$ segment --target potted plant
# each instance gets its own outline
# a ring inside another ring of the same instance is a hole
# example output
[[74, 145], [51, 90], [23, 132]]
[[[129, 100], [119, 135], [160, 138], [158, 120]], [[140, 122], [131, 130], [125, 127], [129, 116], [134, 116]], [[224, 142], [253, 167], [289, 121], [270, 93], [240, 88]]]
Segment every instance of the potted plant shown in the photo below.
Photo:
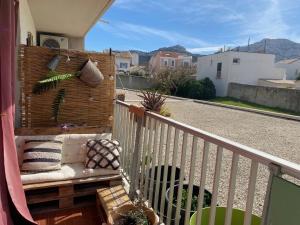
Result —
[[118, 93], [116, 97], [116, 99], [121, 101], [125, 101], [125, 93], [121, 92], [123, 93]]
[[[244, 221], [244, 217], [245, 211], [238, 209], [232, 209], [232, 217], [231, 224], [238, 225], [243, 225]], [[216, 207], [216, 210], [215, 221], [214, 225], [224, 225], [225, 221], [226, 207]], [[210, 207], [202, 209], [202, 214], [201, 225], [208, 225], [209, 223]], [[251, 224], [249, 225], [260, 225], [261, 223], [261, 218], [255, 215], [252, 215]], [[192, 216], [190, 220], [190, 225], [196, 225], [196, 221], [197, 213], [195, 212]]]
[[158, 217], [152, 209], [145, 206], [146, 205], [140, 202], [141, 203], [137, 203], [133, 204], [134, 203], [125, 204], [115, 209], [111, 214], [110, 222], [109, 220], [108, 222], [112, 225], [158, 225], [159, 223], [159, 219]]
[[[153, 185], [152, 200], [152, 206], [155, 206], [153, 205], [154, 203], [155, 193], [156, 183], [159, 183], [159, 191], [158, 195], [159, 197], [158, 204], [160, 207], [161, 200], [162, 200], [160, 196], [162, 195], [163, 181], [163, 176], [165, 168], [167, 169], [166, 189], [167, 191], [170, 186], [171, 182], [171, 180], [172, 166], [170, 165], [164, 166], [166, 165], [162, 165], [160, 169], [160, 178], [159, 180], [157, 176], [159, 169], [158, 171], [158, 166], [155, 166], [154, 169], [154, 174], [153, 181], [154, 179]], [[179, 183], [180, 175], [180, 168], [176, 167], [175, 168], [175, 174], [174, 181], [174, 185], [176, 185]], [[149, 176], [148, 186], [150, 186], [150, 182], [152, 178], [152, 168], [151, 168], [148, 170]], [[150, 188], [151, 187], [148, 187], [148, 191]], [[167, 203], [164, 205], [167, 206]]]
[[[184, 184], [183, 186], [182, 195], [181, 205], [180, 214], [180, 224], [184, 224], [187, 203], [188, 191], [188, 184]], [[198, 205], [198, 197], [200, 188], [197, 186], [193, 185], [192, 192], [192, 198], [191, 205], [190, 216], [196, 212]], [[172, 205], [171, 220], [171, 224], [175, 223], [176, 210], [177, 204], [177, 197], [179, 188], [179, 184], [174, 186], [174, 191]], [[207, 190], [204, 191], [203, 207], [202, 205], [203, 208], [207, 207], [211, 205], [212, 194]], [[166, 196], [166, 200], [167, 204], [169, 203], [170, 199], [170, 187], [167, 191]]]
[[154, 112], [164, 116], [169, 117], [171, 116], [171, 114], [167, 108], [166, 109], [165, 102], [166, 98], [164, 97], [163, 96], [163, 95], [156, 92], [146, 91], [141, 91], [141, 94], [137, 95], [142, 98], [142, 102], [141, 103], [142, 105], [146, 110]]

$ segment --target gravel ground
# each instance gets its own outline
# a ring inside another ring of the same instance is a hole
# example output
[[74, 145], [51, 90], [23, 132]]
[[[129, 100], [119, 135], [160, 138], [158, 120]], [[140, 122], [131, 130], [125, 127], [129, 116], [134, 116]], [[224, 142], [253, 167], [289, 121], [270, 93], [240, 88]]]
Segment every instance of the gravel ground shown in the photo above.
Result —
[[[172, 118], [179, 121], [248, 146], [261, 150], [296, 163], [300, 163], [300, 122], [276, 118], [253, 113], [235, 110], [219, 107], [196, 103], [186, 100], [181, 100], [167, 99], [167, 106], [172, 114]], [[236, 187], [236, 191], [234, 201], [234, 207], [245, 209], [247, 196], [248, 181], [251, 163], [248, 159], [240, 156]], [[228, 193], [228, 185], [231, 165], [232, 153], [227, 150], [224, 150], [221, 173], [218, 201], [218, 205], [226, 205]], [[182, 138], [179, 139], [178, 154], [186, 153], [187, 157], [185, 169], [185, 173], [188, 181], [192, 181], [198, 186], [200, 182], [201, 164], [202, 155], [203, 141], [199, 140], [196, 157], [196, 170], [194, 178], [189, 179], [189, 166], [191, 162], [191, 149], [192, 141], [189, 136], [187, 149], [181, 152]], [[267, 183], [268, 173], [266, 167], [260, 165], [259, 167], [257, 179], [254, 206], [254, 213], [260, 215]], [[208, 168], [206, 184], [206, 189], [212, 191], [216, 152], [216, 146], [211, 144], [208, 159]], [[126, 91], [126, 99], [130, 101], [138, 101], [139, 99], [134, 92]], [[172, 160], [172, 150], [169, 157], [169, 164]], [[177, 165], [181, 164], [178, 158]]]

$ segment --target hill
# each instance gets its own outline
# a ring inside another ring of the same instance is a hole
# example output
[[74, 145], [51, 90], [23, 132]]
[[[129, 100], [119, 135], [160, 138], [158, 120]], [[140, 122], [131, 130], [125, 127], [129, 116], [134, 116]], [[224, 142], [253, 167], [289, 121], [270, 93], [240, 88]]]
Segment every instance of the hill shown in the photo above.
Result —
[[297, 58], [300, 57], [300, 43], [297, 43], [287, 39], [264, 39], [260, 41], [249, 45], [249, 46], [250, 47], [246, 46], [237, 47], [233, 49], [234, 51], [253, 52], [257, 52], [273, 54], [276, 56], [276, 61], [279, 61], [285, 59]]

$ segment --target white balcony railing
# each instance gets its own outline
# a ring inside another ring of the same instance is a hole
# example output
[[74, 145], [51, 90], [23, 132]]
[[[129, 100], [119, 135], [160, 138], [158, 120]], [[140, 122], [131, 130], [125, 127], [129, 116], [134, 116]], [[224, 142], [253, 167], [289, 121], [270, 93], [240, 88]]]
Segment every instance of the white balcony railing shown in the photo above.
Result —
[[[260, 151], [209, 133], [151, 112], [142, 112], [121, 101], [117, 101], [115, 107], [115, 121], [113, 131], [114, 138], [120, 140], [123, 150], [121, 157], [121, 162], [123, 166], [123, 173], [130, 183], [130, 193], [132, 197], [138, 191], [143, 199], [149, 203], [159, 215], [161, 221], [168, 225], [189, 224], [193, 185], [199, 186], [197, 214], [196, 224], [200, 225], [204, 193], [206, 189], [212, 192], [211, 208], [209, 216], [209, 225], [214, 225], [217, 206], [226, 206], [225, 225], [231, 225], [232, 208], [239, 208], [245, 211], [244, 218], [244, 225], [251, 225], [252, 213], [262, 217], [262, 225], [266, 216], [264, 204], [268, 204], [267, 194], [269, 189], [271, 177], [276, 173], [276, 175], [284, 175], [284, 178], [296, 183], [300, 182], [300, 166], [296, 164]], [[187, 201], [184, 219], [180, 211], [183, 186], [185, 182], [188, 187]], [[169, 201], [165, 201], [167, 188], [169, 188], [168, 195]], [[174, 198], [176, 203], [175, 212], [172, 206]], [[181, 169], [178, 178], [176, 172], [177, 168]], [[173, 190], [176, 183], [178, 190]], [[167, 169], [170, 164], [171, 172]]]

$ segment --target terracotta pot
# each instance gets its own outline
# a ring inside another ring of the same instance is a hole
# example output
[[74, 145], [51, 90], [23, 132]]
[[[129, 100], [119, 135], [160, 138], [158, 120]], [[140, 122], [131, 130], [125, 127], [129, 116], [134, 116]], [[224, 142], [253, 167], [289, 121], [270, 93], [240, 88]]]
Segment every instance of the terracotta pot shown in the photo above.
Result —
[[121, 218], [121, 214], [126, 214], [128, 211], [135, 210], [142, 208], [146, 215], [151, 225], [158, 225], [159, 223], [159, 218], [151, 208], [148, 208], [144, 206], [140, 206], [138, 207], [130, 203], [131, 204], [126, 204], [115, 209], [113, 211], [111, 214], [111, 218], [109, 218], [113, 221], [108, 221], [111, 223], [109, 224], [114, 224], [114, 221], [116, 221], [120, 219]]

